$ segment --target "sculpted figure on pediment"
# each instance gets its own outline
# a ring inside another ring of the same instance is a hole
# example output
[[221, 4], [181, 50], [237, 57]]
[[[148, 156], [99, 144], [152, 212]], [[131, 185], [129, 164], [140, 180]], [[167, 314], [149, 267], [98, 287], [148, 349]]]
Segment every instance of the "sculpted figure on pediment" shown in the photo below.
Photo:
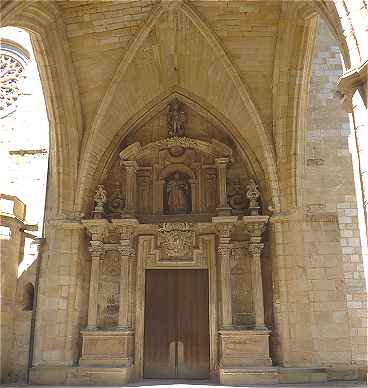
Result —
[[170, 137], [181, 136], [185, 135], [184, 134], [185, 113], [183, 109], [181, 104], [178, 99], [174, 99], [170, 105], [169, 109], [168, 120], [168, 133]]

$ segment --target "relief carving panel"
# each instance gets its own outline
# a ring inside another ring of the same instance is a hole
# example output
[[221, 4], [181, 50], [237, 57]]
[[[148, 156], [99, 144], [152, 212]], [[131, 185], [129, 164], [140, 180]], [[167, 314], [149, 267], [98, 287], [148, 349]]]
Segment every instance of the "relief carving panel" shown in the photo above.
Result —
[[115, 251], [110, 251], [105, 254], [105, 259], [101, 263], [101, 272], [99, 288], [99, 319], [98, 319], [100, 327], [109, 327], [116, 326], [118, 322], [120, 285], [120, 261], [119, 252]]
[[164, 223], [159, 226], [158, 242], [161, 249], [162, 259], [168, 259], [174, 257], [176, 260], [180, 258], [180, 259], [187, 260], [192, 254], [194, 243], [194, 236], [193, 225], [188, 223]]
[[233, 266], [231, 272], [231, 281], [233, 324], [236, 326], [250, 326], [254, 325], [254, 314], [252, 310], [252, 295], [251, 272], [250, 261], [247, 255], [245, 248], [235, 248], [232, 252], [232, 260]]

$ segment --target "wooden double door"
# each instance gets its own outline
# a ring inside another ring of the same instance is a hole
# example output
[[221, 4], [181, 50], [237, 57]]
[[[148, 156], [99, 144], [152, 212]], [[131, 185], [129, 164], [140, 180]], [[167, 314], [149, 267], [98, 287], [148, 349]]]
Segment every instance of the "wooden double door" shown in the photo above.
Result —
[[146, 270], [145, 309], [144, 354], [144, 378], [178, 378], [201, 379], [209, 378], [209, 308], [208, 285], [208, 270], [195, 270], [189, 269], [169, 270]]

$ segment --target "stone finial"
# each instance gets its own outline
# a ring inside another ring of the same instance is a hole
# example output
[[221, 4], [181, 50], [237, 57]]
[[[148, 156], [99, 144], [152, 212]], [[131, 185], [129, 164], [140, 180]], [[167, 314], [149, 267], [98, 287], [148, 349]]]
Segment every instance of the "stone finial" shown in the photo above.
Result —
[[102, 218], [102, 214], [104, 213], [104, 205], [106, 204], [107, 200], [107, 193], [102, 184], [98, 185], [94, 196], [94, 200], [96, 204], [94, 210], [94, 218]]
[[174, 99], [170, 104], [169, 109], [167, 120], [168, 128], [168, 133], [169, 137], [177, 137], [184, 136], [184, 125], [186, 118], [185, 112], [183, 111], [182, 104], [178, 99]]
[[254, 180], [252, 179], [251, 178], [247, 186], [247, 190], [246, 195], [250, 202], [249, 205], [249, 209], [250, 215], [258, 215], [260, 207], [259, 202], [260, 192], [258, 186]]
[[94, 199], [96, 203], [96, 207], [103, 207], [104, 205], [107, 201], [107, 193], [103, 185], [98, 185], [97, 189], [95, 193]]

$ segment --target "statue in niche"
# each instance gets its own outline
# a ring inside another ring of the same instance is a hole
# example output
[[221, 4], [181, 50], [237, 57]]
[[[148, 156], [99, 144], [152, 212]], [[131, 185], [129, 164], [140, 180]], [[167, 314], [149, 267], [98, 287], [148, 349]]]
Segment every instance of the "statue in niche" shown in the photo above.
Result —
[[176, 172], [165, 179], [164, 202], [164, 210], [166, 214], [186, 214], [191, 212], [191, 193], [189, 181], [188, 177], [184, 173]]
[[170, 105], [169, 110], [167, 123], [168, 125], [168, 131], [169, 137], [179, 137], [184, 135], [184, 131], [185, 113], [183, 109], [182, 110], [182, 105], [179, 101], [178, 99], [174, 99]]

